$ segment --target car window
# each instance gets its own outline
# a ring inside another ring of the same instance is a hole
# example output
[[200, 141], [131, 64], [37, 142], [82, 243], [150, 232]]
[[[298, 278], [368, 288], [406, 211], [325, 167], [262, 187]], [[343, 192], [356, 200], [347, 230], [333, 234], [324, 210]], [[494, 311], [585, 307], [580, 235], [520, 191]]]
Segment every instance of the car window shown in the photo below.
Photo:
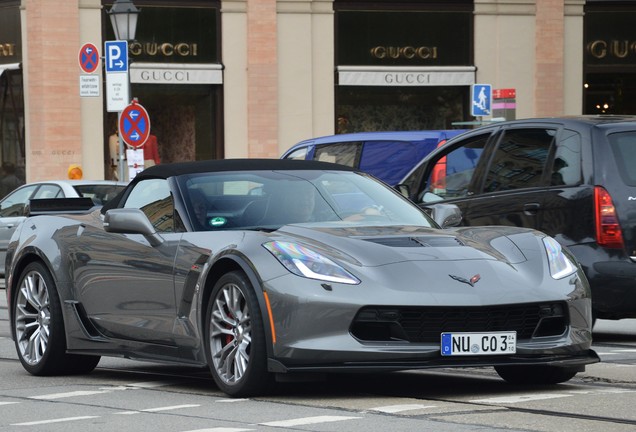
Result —
[[344, 143], [334, 143], [318, 146], [316, 147], [314, 159], [321, 161], [336, 163], [352, 167], [356, 167], [359, 162], [362, 149], [362, 142], [346, 142]]
[[177, 181], [184, 192], [184, 202], [194, 230], [257, 229], [277, 229], [282, 225], [300, 223], [364, 223], [427, 226], [433, 225], [419, 208], [415, 207], [392, 189], [366, 175], [353, 172], [326, 172], [314, 170], [305, 171], [300, 170], [291, 172], [272, 172], [268, 171], [203, 173], [180, 176]]
[[61, 187], [51, 184], [45, 184], [40, 186], [40, 187], [32, 198], [37, 199], [65, 198], [65, 197]]
[[542, 179], [551, 146], [557, 133], [555, 129], [529, 128], [527, 129], [514, 129], [506, 130], [500, 141], [488, 170], [484, 187], [484, 193], [540, 186], [542, 185]]
[[92, 199], [95, 204], [104, 205], [124, 189], [125, 185], [99, 184], [82, 184], [74, 187], [79, 196]]
[[36, 189], [38, 185], [33, 185], [31, 186], [26, 186], [11, 193], [4, 198], [0, 204], [0, 217], [6, 217], [23, 216], [27, 213], [25, 207], [30, 197]]
[[569, 130], [564, 130], [557, 144], [555, 155], [552, 165], [550, 180], [550, 185], [563, 185], [572, 186], [581, 184], [582, 180], [581, 159], [581, 137], [579, 133]]
[[391, 185], [398, 183], [408, 172], [413, 166], [417, 162], [437, 147], [438, 141], [437, 137], [426, 139], [416, 142], [407, 141], [387, 140], [367, 141], [364, 145], [361, 158], [359, 164], [359, 169], [363, 171], [371, 174], [381, 179]]
[[285, 159], [303, 160], [307, 158], [306, 157], [308, 151], [308, 147], [303, 147], [292, 152], [286, 156], [285, 155]]
[[621, 177], [625, 184], [631, 186], [636, 186], [636, 132], [632, 131], [628, 132], [614, 133], [608, 136], [608, 140], [618, 166]]
[[203, 230], [235, 228], [244, 223], [246, 208], [251, 207], [247, 212], [258, 212], [256, 208], [265, 204], [263, 179], [252, 175], [244, 175], [228, 174], [213, 176], [193, 176], [184, 183], [186, 191], [184, 197], [186, 206], [192, 225], [197, 230]]
[[486, 134], [470, 137], [463, 141], [461, 146], [454, 148], [437, 159], [434, 164], [427, 181], [427, 186], [418, 198], [421, 202], [429, 200], [424, 197], [427, 191], [443, 199], [459, 198], [467, 196], [471, 191], [470, 186], [473, 182], [477, 166], [480, 162], [482, 156], [487, 142], [491, 134]]
[[124, 208], [137, 208], [143, 211], [158, 232], [175, 232], [174, 215], [174, 203], [167, 180], [161, 179], [149, 179], [138, 182], [131, 191], [124, 204]]

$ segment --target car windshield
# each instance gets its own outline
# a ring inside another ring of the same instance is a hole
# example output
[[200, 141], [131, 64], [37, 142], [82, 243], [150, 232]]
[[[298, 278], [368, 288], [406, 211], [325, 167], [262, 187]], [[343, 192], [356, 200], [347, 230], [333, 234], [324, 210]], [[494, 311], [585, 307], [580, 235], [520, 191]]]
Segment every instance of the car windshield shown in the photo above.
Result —
[[125, 188], [125, 185], [109, 184], [83, 184], [81, 185], [75, 185], [74, 188], [80, 197], [91, 198], [94, 203], [101, 205], [105, 204]]
[[364, 174], [346, 171], [263, 171], [208, 173], [179, 176], [178, 182], [185, 195], [185, 203], [193, 226], [198, 230], [231, 229], [277, 229], [283, 225], [300, 223], [323, 224], [408, 225], [432, 227], [436, 224], [419, 209], [392, 189]]

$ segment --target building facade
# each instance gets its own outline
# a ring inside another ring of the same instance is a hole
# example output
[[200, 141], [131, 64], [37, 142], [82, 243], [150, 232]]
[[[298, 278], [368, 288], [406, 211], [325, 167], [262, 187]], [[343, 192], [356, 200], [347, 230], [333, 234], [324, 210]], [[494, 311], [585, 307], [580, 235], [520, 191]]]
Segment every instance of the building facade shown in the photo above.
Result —
[[[316, 136], [355, 131], [386, 130], [447, 129], [497, 117], [497, 113], [474, 117], [472, 84], [489, 84], [498, 96], [505, 95], [505, 116], [518, 118], [567, 114], [635, 113], [636, 42], [630, 29], [636, 15], [636, 1], [530, 0], [365, 1], [350, 0], [132, 0], [140, 10], [136, 38], [128, 44], [130, 93], [148, 112], [162, 162], [241, 157], [275, 157], [300, 140]], [[0, 0], [0, 161], [14, 165], [26, 181], [65, 177], [70, 164], [80, 164], [87, 179], [111, 178], [116, 161], [108, 141], [118, 126], [118, 111], [109, 110], [109, 88], [104, 63], [104, 43], [115, 38], [107, 13], [113, 0]], [[95, 71], [83, 71], [80, 49], [88, 43], [98, 48], [101, 59]]]

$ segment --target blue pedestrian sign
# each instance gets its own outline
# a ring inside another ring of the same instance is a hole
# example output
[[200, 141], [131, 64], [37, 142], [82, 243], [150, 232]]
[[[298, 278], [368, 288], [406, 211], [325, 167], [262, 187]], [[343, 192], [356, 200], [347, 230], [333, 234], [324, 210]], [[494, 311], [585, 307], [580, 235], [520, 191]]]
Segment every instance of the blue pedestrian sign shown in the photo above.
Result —
[[105, 67], [107, 73], [118, 72], [128, 72], [128, 41], [105, 41]]
[[472, 107], [471, 115], [476, 117], [487, 116], [491, 115], [492, 86], [489, 84], [475, 84], [472, 86], [471, 103], [471, 109]]

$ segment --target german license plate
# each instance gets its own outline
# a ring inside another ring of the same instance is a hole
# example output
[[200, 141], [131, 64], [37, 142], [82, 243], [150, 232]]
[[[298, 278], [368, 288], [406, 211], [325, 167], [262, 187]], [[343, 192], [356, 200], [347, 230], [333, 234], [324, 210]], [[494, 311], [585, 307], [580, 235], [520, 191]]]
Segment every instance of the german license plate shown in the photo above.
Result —
[[516, 353], [516, 332], [500, 332], [474, 333], [441, 333], [441, 354], [444, 356], [469, 355], [485, 355], [512, 354]]

